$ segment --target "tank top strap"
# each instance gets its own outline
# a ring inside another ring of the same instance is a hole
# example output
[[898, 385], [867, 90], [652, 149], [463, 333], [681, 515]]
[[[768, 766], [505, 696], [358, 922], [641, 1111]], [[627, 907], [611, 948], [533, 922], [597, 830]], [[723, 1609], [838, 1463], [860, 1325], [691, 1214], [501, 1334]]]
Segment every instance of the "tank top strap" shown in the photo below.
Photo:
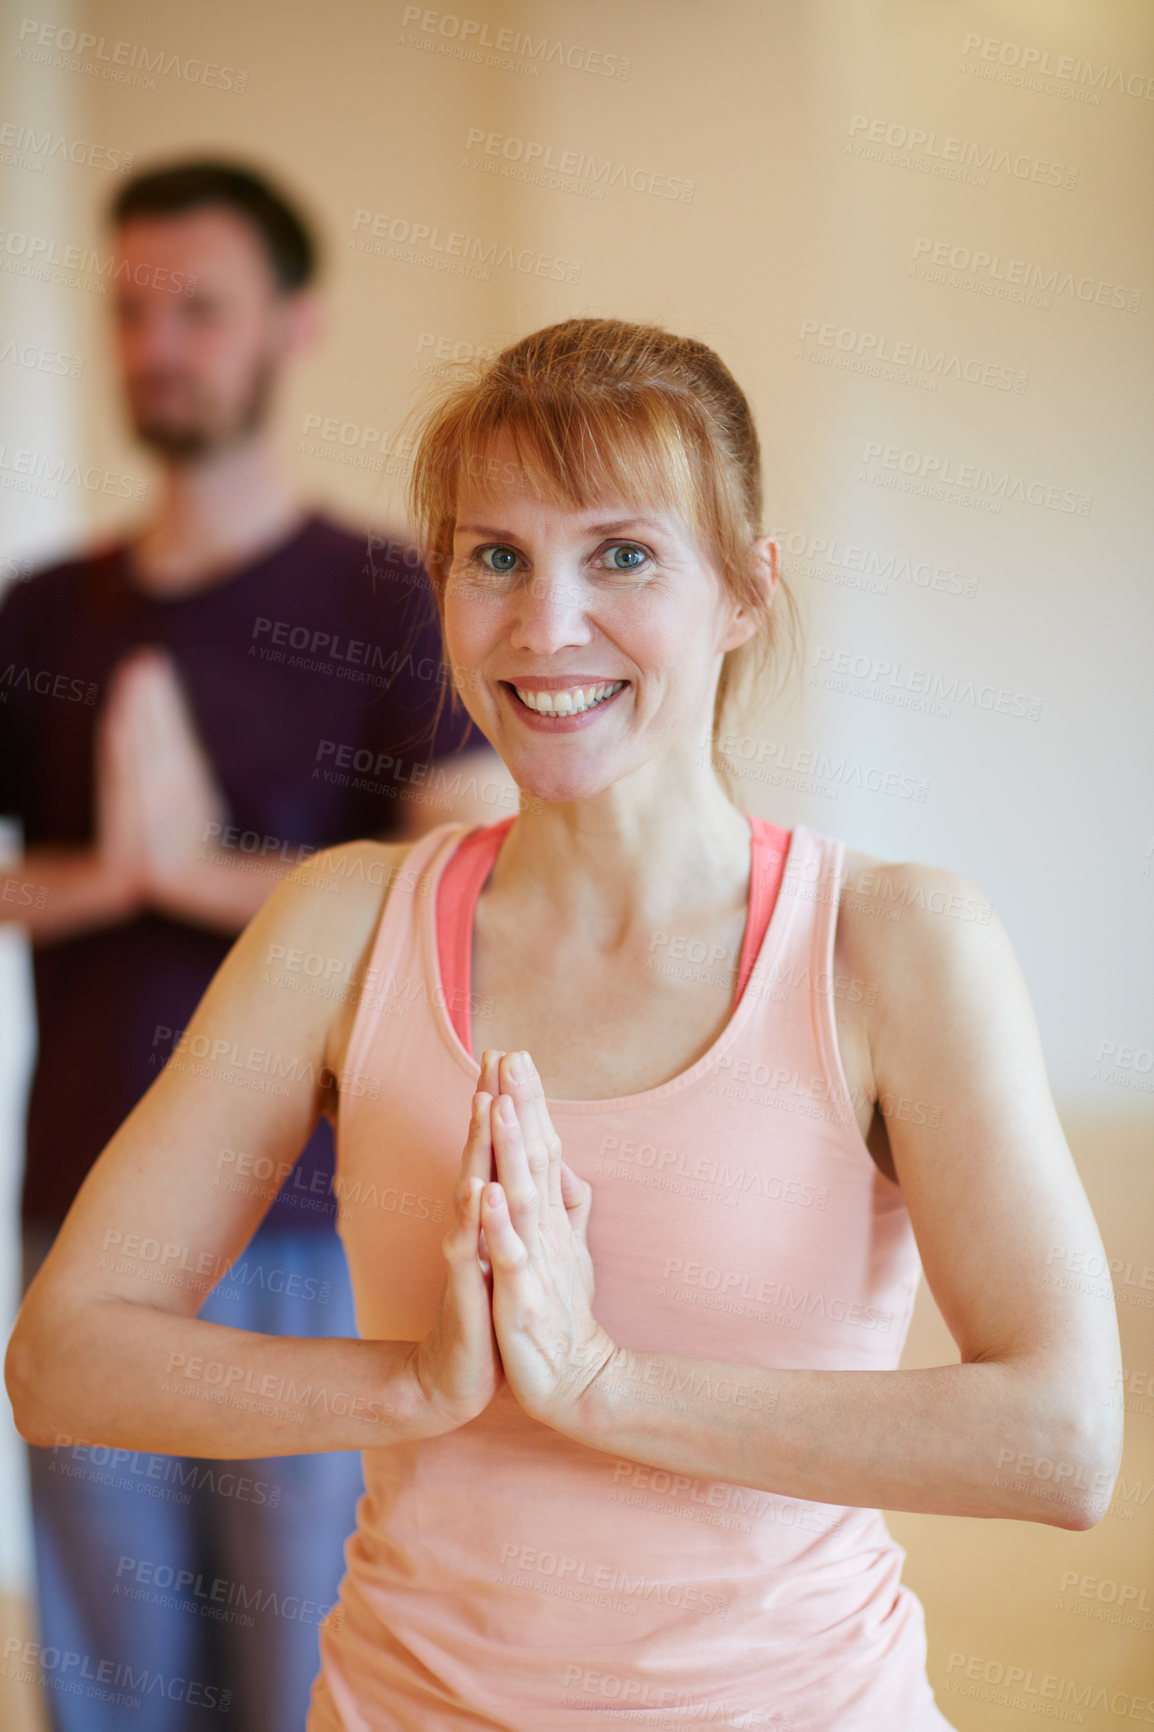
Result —
[[439, 876], [436, 893], [436, 929], [439, 976], [453, 1027], [465, 1051], [471, 1050], [471, 1023], [470, 1019], [472, 940], [475, 909], [481, 889], [490, 872], [506, 835], [515, 820], [515, 815], [489, 825], [480, 826], [464, 836]]
[[806, 888], [810, 893], [806, 899], [812, 902], [813, 912], [810, 927], [810, 957], [815, 987], [827, 1000], [833, 997], [835, 936], [845, 852], [844, 841], [809, 831], [811, 849], [810, 864], [806, 870]]
[[834, 1000], [840, 995], [857, 996], [870, 988], [864, 982], [839, 977], [835, 952], [837, 923], [843, 884], [846, 847], [843, 839], [821, 836], [814, 839], [820, 844], [819, 886], [813, 923], [814, 1021], [818, 1048], [823, 1069], [835, 1092], [831, 1104], [839, 1114], [842, 1127], [856, 1146], [860, 1138], [852, 1099], [839, 1052]]
[[362, 983], [362, 995], [351, 1029], [345, 1064], [350, 1075], [367, 1074], [367, 1057], [377, 1036], [383, 1013], [399, 982], [416, 982], [423, 977], [424, 964], [420, 942], [422, 923], [416, 913], [419, 898], [427, 898], [447, 855], [453, 852], [469, 826], [461, 821], [447, 821], [418, 838], [391, 877], [382, 872], [382, 907]]
[[[750, 1030], [755, 1044], [769, 1050], [781, 1036], [781, 1006], [789, 999], [810, 1006], [804, 1020], [807, 1074], [821, 1075], [829, 1092], [824, 1096], [832, 1116], [855, 1146], [860, 1139], [837, 1042], [835, 994], [862, 984], [838, 981], [835, 960], [836, 929], [845, 858], [845, 843], [799, 824], [793, 830], [778, 893], [778, 906], [750, 977], [749, 994], [755, 1002], [754, 1017], [764, 1026], [764, 1034]], [[799, 1037], [803, 1026], [793, 1021]]]
[[763, 818], [748, 815], [751, 832], [751, 878], [746, 926], [737, 971], [735, 1005], [739, 1003], [752, 974], [754, 964], [762, 945], [779, 892], [790, 841], [789, 832]]

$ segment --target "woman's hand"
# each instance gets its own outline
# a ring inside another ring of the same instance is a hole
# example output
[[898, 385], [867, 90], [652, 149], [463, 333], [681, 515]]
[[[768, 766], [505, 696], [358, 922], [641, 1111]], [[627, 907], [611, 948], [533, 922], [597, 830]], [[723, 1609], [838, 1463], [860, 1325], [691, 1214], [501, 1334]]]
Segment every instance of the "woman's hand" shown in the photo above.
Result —
[[492, 1278], [481, 1230], [481, 1195], [492, 1171], [491, 1110], [496, 1086], [496, 1059], [483, 1066], [474, 1097], [459, 1178], [454, 1190], [454, 1218], [441, 1243], [447, 1266], [445, 1283], [432, 1330], [412, 1351], [410, 1365], [427, 1408], [430, 1425], [426, 1435], [439, 1435], [467, 1423], [486, 1408], [504, 1380], [491, 1311]]
[[484, 1186], [481, 1216], [492, 1266], [492, 1316], [505, 1374], [520, 1404], [535, 1418], [564, 1432], [576, 1420], [585, 1391], [615, 1358], [619, 1350], [591, 1312], [595, 1278], [586, 1236], [593, 1189], [563, 1161], [560, 1140], [551, 1122], [540, 1079], [527, 1052], [501, 1055], [498, 1071], [500, 1091], [491, 1108], [491, 1131], [498, 1179]]

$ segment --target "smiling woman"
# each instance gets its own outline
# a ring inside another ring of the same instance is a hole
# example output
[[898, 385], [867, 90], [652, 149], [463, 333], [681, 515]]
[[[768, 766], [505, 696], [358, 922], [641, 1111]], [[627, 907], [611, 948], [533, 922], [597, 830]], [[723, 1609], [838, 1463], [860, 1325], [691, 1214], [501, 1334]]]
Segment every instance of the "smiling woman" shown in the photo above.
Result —
[[[1105, 1512], [1119, 1461], [1118, 1338], [1109, 1296], [1049, 1279], [1054, 1247], [1090, 1261], [1105, 1254], [1050, 1100], [1032, 1009], [1004, 932], [975, 888], [943, 869], [875, 860], [800, 825], [789, 832], [737, 809], [711, 750], [730, 696], [772, 658], [783, 596], [773, 542], [762, 532], [758, 443], [745, 397], [717, 356], [696, 341], [615, 320], [571, 320], [517, 342], [427, 414], [412, 491], [458, 698], [500, 753], [522, 793], [518, 815], [484, 827], [444, 824], [412, 846], [359, 843], [314, 857], [282, 883], [230, 953], [187, 1030], [189, 1050], [273, 1054], [283, 1093], [222, 1067], [170, 1064], [101, 1156], [23, 1307], [7, 1365], [18, 1424], [34, 1442], [64, 1430], [124, 1447], [234, 1456], [363, 1447], [366, 1483], [337, 1614], [324, 1623], [308, 1732], [419, 1725], [423, 1732], [564, 1732], [625, 1711], [640, 1723], [776, 1726], [796, 1732], [941, 1732], [926, 1673], [923, 1621], [880, 1508], [1091, 1526]], [[257, 1335], [196, 1320], [197, 1288], [159, 1289], [99, 1255], [110, 1231], [230, 1259], [268, 1208], [261, 1186], [219, 1185], [219, 1150], [290, 1162], [323, 1110], [337, 1127], [337, 1192], [362, 1338], [317, 1342]], [[958, 1346], [960, 1362], [905, 1372], [897, 1367], [922, 1269]], [[336, 999], [277, 991], [266, 957], [314, 954], [351, 989]], [[1044, 1484], [1006, 1476], [1004, 1462], [1050, 1462]]]

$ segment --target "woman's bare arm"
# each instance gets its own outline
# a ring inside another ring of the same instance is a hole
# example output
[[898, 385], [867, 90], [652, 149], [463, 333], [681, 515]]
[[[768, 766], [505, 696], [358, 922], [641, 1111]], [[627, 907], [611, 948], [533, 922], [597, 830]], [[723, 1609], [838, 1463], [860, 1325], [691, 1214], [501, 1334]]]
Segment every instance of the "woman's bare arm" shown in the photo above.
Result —
[[329, 1068], [333, 1032], [343, 1008], [337, 999], [288, 992], [270, 959], [298, 950], [330, 959], [336, 979], [360, 981], [384, 894], [407, 894], [403, 846], [356, 842], [313, 857], [281, 883], [229, 952], [166, 1067], [108, 1144], [85, 1181], [55, 1243], [25, 1297], [8, 1350], [6, 1376], [18, 1427], [27, 1441], [51, 1446], [62, 1434], [120, 1447], [214, 1457], [249, 1457], [373, 1446], [437, 1430], [410, 1365], [413, 1343], [280, 1337], [239, 1330], [195, 1318], [204, 1297], [248, 1242], [269, 1207], [274, 1188], [235, 1182], [238, 1150], [272, 1170], [292, 1166], [341, 1080]]
[[[818, 1502], [935, 1513], [1027, 1519], [1078, 1530], [1104, 1515], [1119, 1466], [1121, 1443], [1120, 1351], [1112, 1296], [1066, 1271], [1105, 1266], [1098, 1230], [1053, 1108], [1028, 993], [1003, 929], [927, 910], [983, 906], [967, 882], [929, 867], [883, 866], [885, 902], [903, 907], [901, 921], [871, 919], [868, 906], [849, 915], [854, 974], [879, 984], [869, 1034], [877, 1097], [934, 1103], [941, 1115], [893, 1116], [887, 1124], [890, 1146], [931, 1289], [961, 1353], [961, 1364], [897, 1371], [775, 1370], [627, 1350], [594, 1340], [547, 1397], [526, 1403], [536, 1416], [590, 1446], [682, 1475], [715, 1479]], [[504, 1279], [516, 1279], [524, 1254], [488, 1213], [484, 1216], [499, 1298]], [[507, 1378], [522, 1400], [514, 1331], [498, 1330]], [[501, 1088], [526, 1098], [525, 1125], [537, 1122], [533, 1093], [503, 1079]], [[533, 1164], [517, 1162], [512, 1183], [521, 1194], [531, 1189]], [[557, 1340], [565, 1340], [569, 1319], [558, 1315]]]

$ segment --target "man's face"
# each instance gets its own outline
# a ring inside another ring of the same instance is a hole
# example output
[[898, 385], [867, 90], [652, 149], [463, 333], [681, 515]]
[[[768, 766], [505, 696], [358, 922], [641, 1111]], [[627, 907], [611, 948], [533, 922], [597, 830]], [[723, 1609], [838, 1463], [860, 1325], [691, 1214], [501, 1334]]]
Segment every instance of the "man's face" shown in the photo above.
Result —
[[219, 452], [261, 428], [268, 415], [274, 381], [294, 336], [293, 296], [281, 293], [259, 235], [243, 217], [226, 206], [212, 205], [171, 216], [133, 218], [116, 231], [115, 345], [130, 416], [138, 438], [157, 453], [173, 459], [195, 459]]

